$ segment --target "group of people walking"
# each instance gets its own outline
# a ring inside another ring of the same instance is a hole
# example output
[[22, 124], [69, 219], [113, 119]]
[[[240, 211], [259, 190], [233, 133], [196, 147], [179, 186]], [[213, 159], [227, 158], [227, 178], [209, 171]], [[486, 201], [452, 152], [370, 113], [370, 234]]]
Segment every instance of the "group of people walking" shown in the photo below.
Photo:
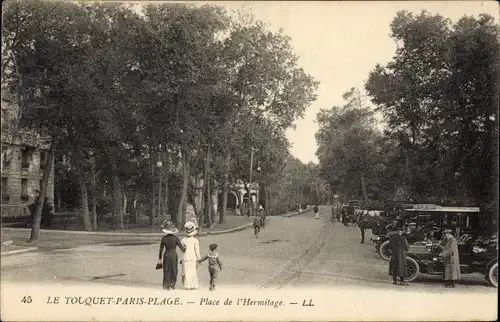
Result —
[[[196, 238], [197, 230], [196, 224], [192, 222], [186, 222], [184, 227], [185, 237], [181, 239], [174, 234], [178, 234], [178, 230], [170, 221], [162, 225], [162, 230], [165, 234], [161, 240], [159, 252], [159, 260], [156, 268], [163, 268], [163, 289], [172, 290], [176, 288], [178, 273], [178, 268], [179, 262], [182, 266], [182, 282], [185, 289], [192, 290], [199, 288], [199, 284], [197, 270], [201, 263], [208, 260], [208, 269], [210, 276], [210, 290], [215, 290], [216, 281], [222, 268], [222, 264], [217, 251], [217, 244], [212, 244], [209, 246], [210, 252], [202, 258], [200, 254], [199, 240]], [[183, 254], [180, 262], [177, 253], [177, 247], [181, 250]]]

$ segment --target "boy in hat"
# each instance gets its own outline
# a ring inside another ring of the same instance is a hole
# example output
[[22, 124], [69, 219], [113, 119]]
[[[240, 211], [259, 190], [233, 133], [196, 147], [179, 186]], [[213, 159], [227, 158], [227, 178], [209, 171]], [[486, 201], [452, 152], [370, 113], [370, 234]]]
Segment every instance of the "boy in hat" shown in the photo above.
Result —
[[210, 276], [210, 281], [209, 290], [211, 291], [215, 290], [215, 283], [218, 277], [219, 273], [222, 269], [222, 264], [220, 260], [217, 251], [218, 244], [211, 244], [209, 247], [210, 251], [211, 252], [198, 261], [201, 263], [206, 260], [208, 259], [208, 268]]

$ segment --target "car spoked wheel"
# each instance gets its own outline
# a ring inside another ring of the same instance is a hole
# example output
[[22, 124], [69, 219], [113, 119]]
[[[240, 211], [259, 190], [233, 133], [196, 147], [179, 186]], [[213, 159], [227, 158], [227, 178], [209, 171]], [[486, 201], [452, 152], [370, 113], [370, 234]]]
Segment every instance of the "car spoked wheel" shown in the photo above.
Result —
[[490, 282], [494, 287], [498, 287], [498, 263], [494, 263], [496, 264], [492, 265], [490, 269], [489, 268], [488, 277]]
[[418, 277], [419, 273], [419, 266], [417, 262], [413, 258], [409, 257], [407, 257], [406, 260], [407, 272], [406, 281], [410, 282], [415, 280]]
[[389, 240], [386, 241], [380, 245], [379, 250], [378, 249], [379, 254], [384, 260], [389, 261], [392, 253], [389, 247]]

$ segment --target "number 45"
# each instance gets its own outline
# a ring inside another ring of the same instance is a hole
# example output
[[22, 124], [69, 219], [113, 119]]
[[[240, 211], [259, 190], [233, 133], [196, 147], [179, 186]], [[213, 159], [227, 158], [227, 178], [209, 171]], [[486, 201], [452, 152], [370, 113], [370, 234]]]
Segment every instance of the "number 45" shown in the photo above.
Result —
[[32, 301], [32, 300], [31, 296], [24, 296], [21, 302], [24, 303], [31, 303]]

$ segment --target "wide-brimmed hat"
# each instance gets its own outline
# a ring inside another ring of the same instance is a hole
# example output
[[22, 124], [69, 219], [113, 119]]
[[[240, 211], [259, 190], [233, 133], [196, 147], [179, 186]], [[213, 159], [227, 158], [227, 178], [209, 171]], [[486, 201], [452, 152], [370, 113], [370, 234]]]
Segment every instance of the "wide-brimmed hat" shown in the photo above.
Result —
[[185, 233], [189, 236], [193, 236], [197, 233], [196, 226], [194, 223], [189, 221], [185, 223], [184, 228]]
[[175, 226], [171, 221], [164, 221], [161, 226], [162, 230], [165, 234], [174, 234], [178, 233], [178, 229]]

